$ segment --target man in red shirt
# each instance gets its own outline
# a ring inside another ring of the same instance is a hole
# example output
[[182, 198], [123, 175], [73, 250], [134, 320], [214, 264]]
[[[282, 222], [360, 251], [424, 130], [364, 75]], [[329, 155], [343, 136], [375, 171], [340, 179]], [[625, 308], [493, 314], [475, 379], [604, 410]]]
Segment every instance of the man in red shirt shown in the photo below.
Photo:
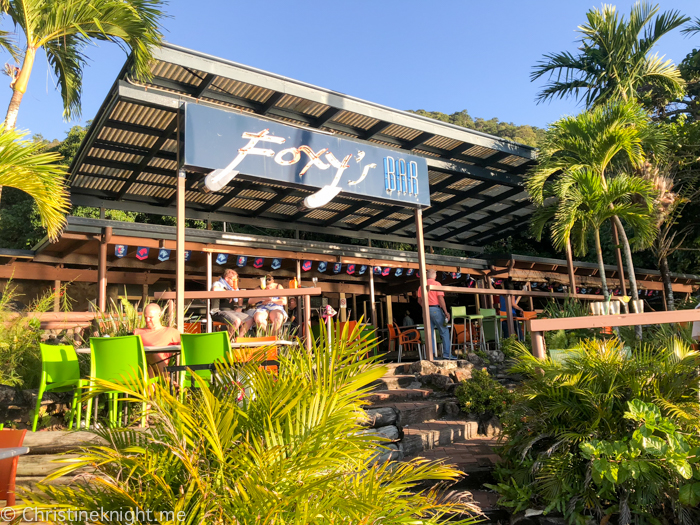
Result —
[[[156, 303], [150, 303], [144, 309], [143, 313], [146, 327], [133, 330], [134, 334], [141, 336], [144, 346], [168, 346], [180, 344], [180, 333], [176, 328], [162, 326], [161, 321], [162, 312], [160, 306]], [[173, 354], [165, 352], [163, 353], [150, 353], [145, 355], [149, 364], [156, 367], [162, 372], [167, 360]]]
[[[451, 346], [450, 331], [445, 324], [450, 318], [444, 299], [444, 293], [440, 291], [428, 291], [428, 303], [429, 307], [431, 332], [433, 339], [433, 347], [437, 358], [437, 346], [434, 331], [436, 328], [440, 333], [443, 344], [443, 359], [455, 359], [451, 354]], [[433, 285], [438, 286], [441, 284], [435, 280], [437, 274], [435, 270], [427, 270], [427, 286]], [[419, 305], [423, 306], [423, 300], [420, 286], [417, 292]], [[429, 324], [424, 321], [424, 324]]]

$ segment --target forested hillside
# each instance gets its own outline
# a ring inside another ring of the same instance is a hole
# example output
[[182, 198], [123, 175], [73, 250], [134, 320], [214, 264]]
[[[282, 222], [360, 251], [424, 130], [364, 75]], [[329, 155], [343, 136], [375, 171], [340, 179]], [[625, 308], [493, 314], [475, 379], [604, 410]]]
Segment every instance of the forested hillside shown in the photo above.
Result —
[[488, 120], [481, 118], [472, 118], [466, 109], [449, 115], [444, 113], [422, 110], [408, 110], [412, 113], [471, 129], [481, 132], [511, 140], [523, 144], [536, 147], [544, 135], [544, 129], [528, 125], [522, 125], [518, 126], [512, 123], [501, 121], [497, 118], [492, 118]]

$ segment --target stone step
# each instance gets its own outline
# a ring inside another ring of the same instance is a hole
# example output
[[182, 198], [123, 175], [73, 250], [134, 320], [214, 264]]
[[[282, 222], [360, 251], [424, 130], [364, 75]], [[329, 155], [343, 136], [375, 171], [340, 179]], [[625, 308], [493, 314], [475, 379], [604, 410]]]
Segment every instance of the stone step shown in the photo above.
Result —
[[[402, 427], [415, 425], [441, 418], [445, 413], [449, 403], [453, 403], [453, 401], [447, 400], [430, 400], [426, 401], [403, 402], [386, 405], [393, 408], [397, 413], [397, 426]], [[452, 409], [452, 404], [448, 406]]]
[[411, 374], [411, 367], [412, 363], [386, 363], [382, 364], [388, 369], [387, 375], [398, 375]]
[[381, 378], [374, 381], [369, 385], [379, 390], [392, 390], [404, 388], [421, 388], [421, 384], [414, 375], [386, 375]]
[[423, 456], [428, 457], [433, 456], [439, 452], [442, 453], [442, 449], [457, 442], [464, 442], [477, 436], [478, 422], [459, 419], [440, 419], [403, 427], [403, 438], [401, 442], [401, 447], [405, 457], [416, 456]]
[[432, 390], [426, 389], [393, 389], [389, 390], [376, 390], [366, 397], [366, 403], [373, 406], [376, 405], [386, 406], [387, 404], [427, 398], [432, 392]]

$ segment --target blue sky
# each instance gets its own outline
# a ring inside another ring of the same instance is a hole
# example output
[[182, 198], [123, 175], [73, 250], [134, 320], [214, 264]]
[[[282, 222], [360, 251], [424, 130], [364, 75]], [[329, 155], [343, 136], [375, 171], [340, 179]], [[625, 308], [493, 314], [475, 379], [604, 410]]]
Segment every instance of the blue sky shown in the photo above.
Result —
[[[165, 21], [165, 38], [173, 43], [399, 109], [423, 109], [450, 113], [466, 109], [473, 117], [496, 118], [506, 121], [541, 126], [580, 109], [572, 100], [536, 105], [535, 96], [543, 82], [531, 83], [529, 77], [532, 67], [545, 53], [576, 49], [576, 27], [584, 22], [587, 9], [598, 5], [588, 0], [505, 0], [486, 2], [471, 0], [325, 0], [270, 0], [263, 2], [232, 0], [172, 0], [166, 8], [171, 17]], [[84, 75], [83, 118], [68, 123], [63, 120], [60, 94], [54, 89], [55, 81], [47, 71], [45, 55], [39, 55], [19, 113], [18, 128], [43, 134], [46, 139], [63, 138], [71, 125], [83, 123], [95, 115], [126, 58], [117, 46], [103, 43], [87, 51], [92, 60]], [[693, 47], [700, 48], [700, 35], [689, 39], [676, 32], [661, 40], [657, 51], [678, 63]], [[661, 10], [676, 9], [694, 18], [700, 16], [700, 3], [696, 0], [671, 0], [660, 2]], [[8, 77], [0, 77], [0, 102], [5, 110], [11, 95]], [[616, 2], [619, 11], [628, 13], [632, 1]]]

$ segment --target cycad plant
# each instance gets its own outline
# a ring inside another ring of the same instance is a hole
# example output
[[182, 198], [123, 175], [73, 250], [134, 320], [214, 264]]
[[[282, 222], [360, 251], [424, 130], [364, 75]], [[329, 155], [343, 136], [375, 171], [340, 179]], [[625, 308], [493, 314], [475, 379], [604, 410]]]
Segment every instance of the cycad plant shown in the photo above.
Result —
[[[281, 355], [277, 376], [257, 366], [265, 359], [265, 349], [248, 365], [219, 368], [219, 379], [210, 387], [203, 381], [181, 401], [164, 385], [154, 385], [145, 396], [141, 394], [145, 386], [132, 382], [127, 387], [99, 382], [100, 389], [119, 391], [136, 402], [149, 402], [149, 428], [143, 432], [126, 429], [98, 430], [109, 445], [83, 450], [76, 459], [64, 459], [65, 467], [50, 478], [74, 479], [70, 485], [42, 486], [43, 496], [28, 495], [27, 504], [69, 510], [127, 510], [157, 513], [161, 523], [214, 524], [374, 524], [441, 523], [447, 514], [470, 512], [465, 504], [444, 504], [439, 490], [419, 488], [425, 480], [455, 481], [461, 473], [450, 467], [419, 459], [397, 464], [375, 462], [382, 449], [377, 437], [363, 430], [361, 423], [366, 418], [363, 406], [372, 381], [382, 376], [386, 368], [377, 365], [374, 357], [364, 357], [375, 343], [361, 336], [359, 324], [353, 332], [335, 330], [331, 345], [323, 332], [308, 353], [302, 344]], [[476, 521], [464, 513], [457, 523], [470, 524]]]
[[[583, 341], [566, 361], [538, 360], [521, 347], [513, 371], [526, 376], [518, 400], [504, 418], [503, 446], [500, 453], [504, 461], [497, 473], [502, 504], [521, 509], [537, 507], [565, 514], [569, 523], [584, 524], [591, 515], [600, 523], [630, 524], [683, 523], [687, 525], [698, 523], [700, 515], [691, 499], [681, 495], [689, 490], [693, 476], [700, 476], [697, 455], [700, 425], [697, 370], [700, 365], [700, 355], [678, 340], [672, 341], [670, 346], [653, 347], [640, 345], [631, 349], [616, 340]], [[653, 414], [641, 425], [631, 406]]]

